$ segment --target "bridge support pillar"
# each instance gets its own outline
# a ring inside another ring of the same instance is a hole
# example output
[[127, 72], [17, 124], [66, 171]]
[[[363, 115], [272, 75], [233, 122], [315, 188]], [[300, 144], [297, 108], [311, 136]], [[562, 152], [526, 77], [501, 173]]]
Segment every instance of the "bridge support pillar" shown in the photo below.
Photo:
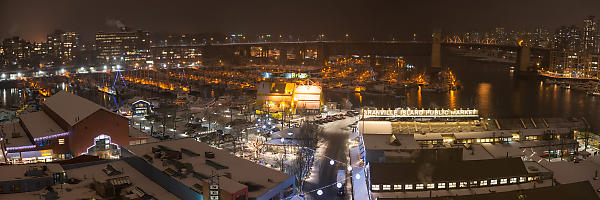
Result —
[[325, 64], [327, 61], [328, 56], [329, 56], [327, 52], [328, 52], [327, 46], [326, 43], [321, 43], [317, 51], [317, 64], [320, 65], [325, 65]]
[[279, 52], [279, 60], [281, 65], [286, 65], [287, 63], [287, 49], [281, 48]]
[[519, 72], [526, 72], [530, 71], [530, 59], [531, 51], [530, 47], [526, 46], [523, 46], [518, 52], [518, 60], [517, 64], [519, 65]]
[[435, 30], [433, 34], [432, 48], [431, 53], [431, 71], [435, 73], [441, 71], [441, 30]]

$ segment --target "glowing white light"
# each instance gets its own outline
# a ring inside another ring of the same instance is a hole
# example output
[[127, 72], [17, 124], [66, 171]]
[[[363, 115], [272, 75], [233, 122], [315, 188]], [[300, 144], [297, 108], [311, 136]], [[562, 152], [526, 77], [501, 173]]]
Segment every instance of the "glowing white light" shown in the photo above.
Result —
[[352, 169], [351, 165], [350, 167], [349, 165], [347, 168], [348, 171], [351, 171]]
[[284, 138], [279, 139], [281, 140], [281, 143], [284, 143]]
[[358, 181], [361, 177], [360, 174], [356, 174], [355, 177]]
[[267, 127], [265, 126], [264, 124], [262, 127], [263, 129]]
[[330, 160], [329, 164], [332, 165], [336, 164], [335, 163], [335, 161], [334, 160]]
[[323, 191], [322, 190], [318, 190], [317, 193], [319, 196], [323, 195]]
[[342, 183], [338, 183], [340, 182], [336, 183], [336, 187], [338, 188], [342, 188]]

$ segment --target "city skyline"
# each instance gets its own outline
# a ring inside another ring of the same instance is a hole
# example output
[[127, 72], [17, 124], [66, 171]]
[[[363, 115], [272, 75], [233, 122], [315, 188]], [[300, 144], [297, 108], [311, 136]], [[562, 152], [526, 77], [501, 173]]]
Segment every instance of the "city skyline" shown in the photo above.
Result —
[[[228, 5], [214, 1], [206, 2], [186, 2], [176, 1], [168, 3], [153, 1], [143, 3], [107, 1], [97, 2], [79, 2], [66, 0], [62, 1], [37, 2], [33, 5], [29, 2], [1, 2], [0, 10], [3, 16], [0, 21], [0, 38], [19, 36], [27, 40], [44, 41], [47, 33], [57, 29], [79, 32], [84, 41], [92, 40], [96, 32], [117, 30], [118, 23], [137, 29], [144, 29], [156, 33], [188, 33], [211, 32], [256, 34], [265, 33], [311, 35], [322, 33], [337, 35], [351, 33], [357, 37], [395, 37], [408, 39], [416, 32], [419, 38], [428, 34], [435, 28], [440, 28], [445, 32], [488, 31], [496, 27], [505, 27], [509, 29], [523, 29], [530, 30], [543, 25], [553, 30], [563, 25], [580, 24], [580, 20], [590, 15], [600, 15], [594, 8], [600, 6], [600, 2], [586, 1], [572, 2], [565, 4], [558, 1], [532, 1], [522, 2], [514, 1], [492, 2], [466, 1], [457, 2], [415, 1], [392, 2], [388, 1], [365, 2], [361, 1], [333, 1], [321, 2], [313, 1], [297, 3], [268, 1], [260, 2], [241, 2]], [[566, 15], [556, 14], [577, 9], [577, 13]]]

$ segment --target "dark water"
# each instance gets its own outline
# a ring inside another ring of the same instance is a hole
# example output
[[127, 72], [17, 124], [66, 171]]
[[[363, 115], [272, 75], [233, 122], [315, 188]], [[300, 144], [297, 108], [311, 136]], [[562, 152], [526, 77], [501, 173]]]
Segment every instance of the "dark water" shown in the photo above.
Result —
[[[475, 108], [479, 110], [482, 117], [501, 118], [524, 117], [585, 117], [590, 123], [594, 132], [600, 132], [600, 97], [588, 96], [584, 92], [560, 88], [556, 85], [544, 84], [541, 77], [530, 77], [526, 78], [518, 77], [509, 72], [510, 64], [490, 63], [477, 62], [464, 57], [450, 56], [443, 59], [444, 65], [449, 67], [455, 74], [458, 80], [462, 82], [463, 88], [457, 91], [446, 93], [422, 92], [417, 88], [411, 88], [398, 93], [407, 95], [405, 100], [393, 96], [379, 95], [339, 94], [330, 94], [330, 95], [349, 99], [356, 106], [362, 105], [383, 108], [395, 108], [399, 107], [451, 109], [456, 108]], [[414, 65], [427, 65], [427, 58], [408, 58], [408, 63], [417, 63]]]

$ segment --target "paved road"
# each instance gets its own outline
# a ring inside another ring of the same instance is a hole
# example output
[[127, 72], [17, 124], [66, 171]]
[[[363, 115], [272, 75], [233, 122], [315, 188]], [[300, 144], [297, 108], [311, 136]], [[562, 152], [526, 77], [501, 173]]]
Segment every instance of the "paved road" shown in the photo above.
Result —
[[[305, 187], [304, 191], [309, 191], [326, 185], [335, 184], [338, 170], [344, 170], [348, 167], [344, 163], [348, 162], [347, 158], [348, 154], [348, 136], [350, 132], [345, 128], [357, 119], [351, 118], [345, 118], [347, 119], [337, 121], [322, 125], [325, 133], [323, 137], [326, 145], [324, 152], [325, 157], [326, 156], [334, 159], [342, 163], [337, 163], [333, 166], [329, 164], [330, 160], [323, 157], [316, 157], [319, 167], [316, 178], [315, 183], [308, 183]], [[307, 195], [307, 199], [348, 199], [349, 195], [351, 191], [347, 191], [347, 196], [337, 196], [337, 187], [334, 186], [323, 189], [323, 195], [319, 196], [314, 192]]]

